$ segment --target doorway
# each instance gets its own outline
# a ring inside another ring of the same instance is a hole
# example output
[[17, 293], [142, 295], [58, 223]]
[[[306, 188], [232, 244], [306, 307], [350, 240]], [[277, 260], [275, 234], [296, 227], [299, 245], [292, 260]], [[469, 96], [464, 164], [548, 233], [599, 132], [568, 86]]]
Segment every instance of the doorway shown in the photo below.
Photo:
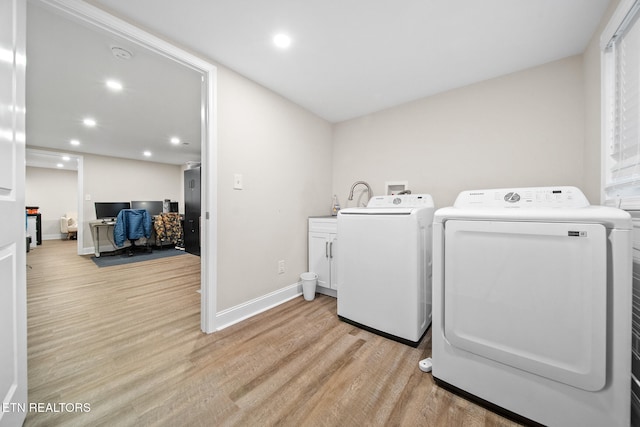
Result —
[[[26, 167], [52, 169], [75, 172], [75, 208], [65, 203], [63, 209], [55, 212], [45, 212], [53, 222], [57, 214], [61, 215], [71, 211], [75, 211], [77, 215], [77, 220], [79, 224], [83, 224], [84, 219], [81, 199], [83, 192], [83, 156], [73, 154], [26, 148], [25, 152], [26, 158]], [[83, 254], [83, 241], [84, 231], [82, 227], [78, 227], [76, 237], [77, 255]], [[59, 193], [60, 189], [56, 188], [47, 188], [51, 194]]]
[[[180, 65], [201, 74], [200, 91], [199, 122], [200, 130], [199, 143], [202, 168], [201, 249], [201, 330], [206, 333], [215, 332], [216, 302], [216, 207], [216, 175], [213, 169], [217, 160], [215, 132], [215, 113], [216, 67], [136, 27], [110, 15], [100, 9], [85, 3], [66, 0], [32, 0], [29, 4], [44, 8], [93, 30], [106, 32], [131, 44], [155, 53]], [[83, 203], [85, 196], [79, 188], [79, 204]], [[82, 182], [82, 172], [79, 171], [79, 182]]]

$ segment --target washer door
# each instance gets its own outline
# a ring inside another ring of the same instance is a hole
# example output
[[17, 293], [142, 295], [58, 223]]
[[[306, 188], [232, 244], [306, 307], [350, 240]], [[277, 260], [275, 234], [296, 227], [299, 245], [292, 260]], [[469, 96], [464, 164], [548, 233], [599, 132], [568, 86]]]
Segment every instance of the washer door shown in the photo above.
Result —
[[453, 347], [544, 377], [590, 391], [600, 390], [606, 383], [606, 228], [600, 224], [469, 221], [450, 220], [445, 223], [444, 336]]

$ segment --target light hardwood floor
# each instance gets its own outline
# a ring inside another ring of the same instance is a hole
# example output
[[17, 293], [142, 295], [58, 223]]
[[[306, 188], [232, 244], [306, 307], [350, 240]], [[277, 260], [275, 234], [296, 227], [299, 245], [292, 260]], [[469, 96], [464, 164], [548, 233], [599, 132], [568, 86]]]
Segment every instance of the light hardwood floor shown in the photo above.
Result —
[[335, 299], [320, 295], [310, 303], [300, 297], [219, 332], [207, 336], [199, 330], [199, 257], [188, 255], [107, 268], [97, 268], [88, 256], [75, 256], [75, 241], [46, 241], [28, 254], [28, 322], [29, 402], [42, 404], [83, 403], [90, 405], [90, 412], [29, 412], [24, 426], [144, 426], [148, 425], [201, 426], [513, 426], [518, 425], [436, 386], [430, 374], [421, 373], [416, 364], [431, 353], [430, 332], [416, 349], [380, 337], [337, 320]]

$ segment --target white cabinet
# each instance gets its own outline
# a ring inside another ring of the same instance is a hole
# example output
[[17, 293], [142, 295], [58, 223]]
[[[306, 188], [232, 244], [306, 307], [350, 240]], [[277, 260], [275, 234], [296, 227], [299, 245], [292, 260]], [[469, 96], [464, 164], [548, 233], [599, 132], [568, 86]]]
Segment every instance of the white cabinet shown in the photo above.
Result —
[[337, 281], [336, 263], [337, 249], [337, 217], [317, 217], [315, 218], [309, 218], [308, 228], [309, 232], [309, 240], [308, 267], [310, 272], [314, 272], [318, 274], [318, 292], [335, 297], [338, 286]]

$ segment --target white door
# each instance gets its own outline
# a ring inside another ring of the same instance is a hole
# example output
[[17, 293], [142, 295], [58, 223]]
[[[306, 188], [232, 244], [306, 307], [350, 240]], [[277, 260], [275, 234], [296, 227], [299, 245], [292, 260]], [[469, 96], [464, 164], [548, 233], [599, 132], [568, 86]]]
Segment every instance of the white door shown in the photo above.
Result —
[[2, 410], [0, 414], [0, 426], [21, 426], [24, 420], [27, 408], [26, 297], [26, 225], [24, 191], [25, 157], [25, 75], [26, 54], [25, 50], [26, 0], [0, 0], [0, 219], [0, 304], [0, 394], [2, 398]]
[[606, 383], [607, 315], [606, 228], [600, 224], [469, 221], [450, 220], [445, 223], [444, 334], [452, 346], [485, 358], [589, 391], [600, 390]]

